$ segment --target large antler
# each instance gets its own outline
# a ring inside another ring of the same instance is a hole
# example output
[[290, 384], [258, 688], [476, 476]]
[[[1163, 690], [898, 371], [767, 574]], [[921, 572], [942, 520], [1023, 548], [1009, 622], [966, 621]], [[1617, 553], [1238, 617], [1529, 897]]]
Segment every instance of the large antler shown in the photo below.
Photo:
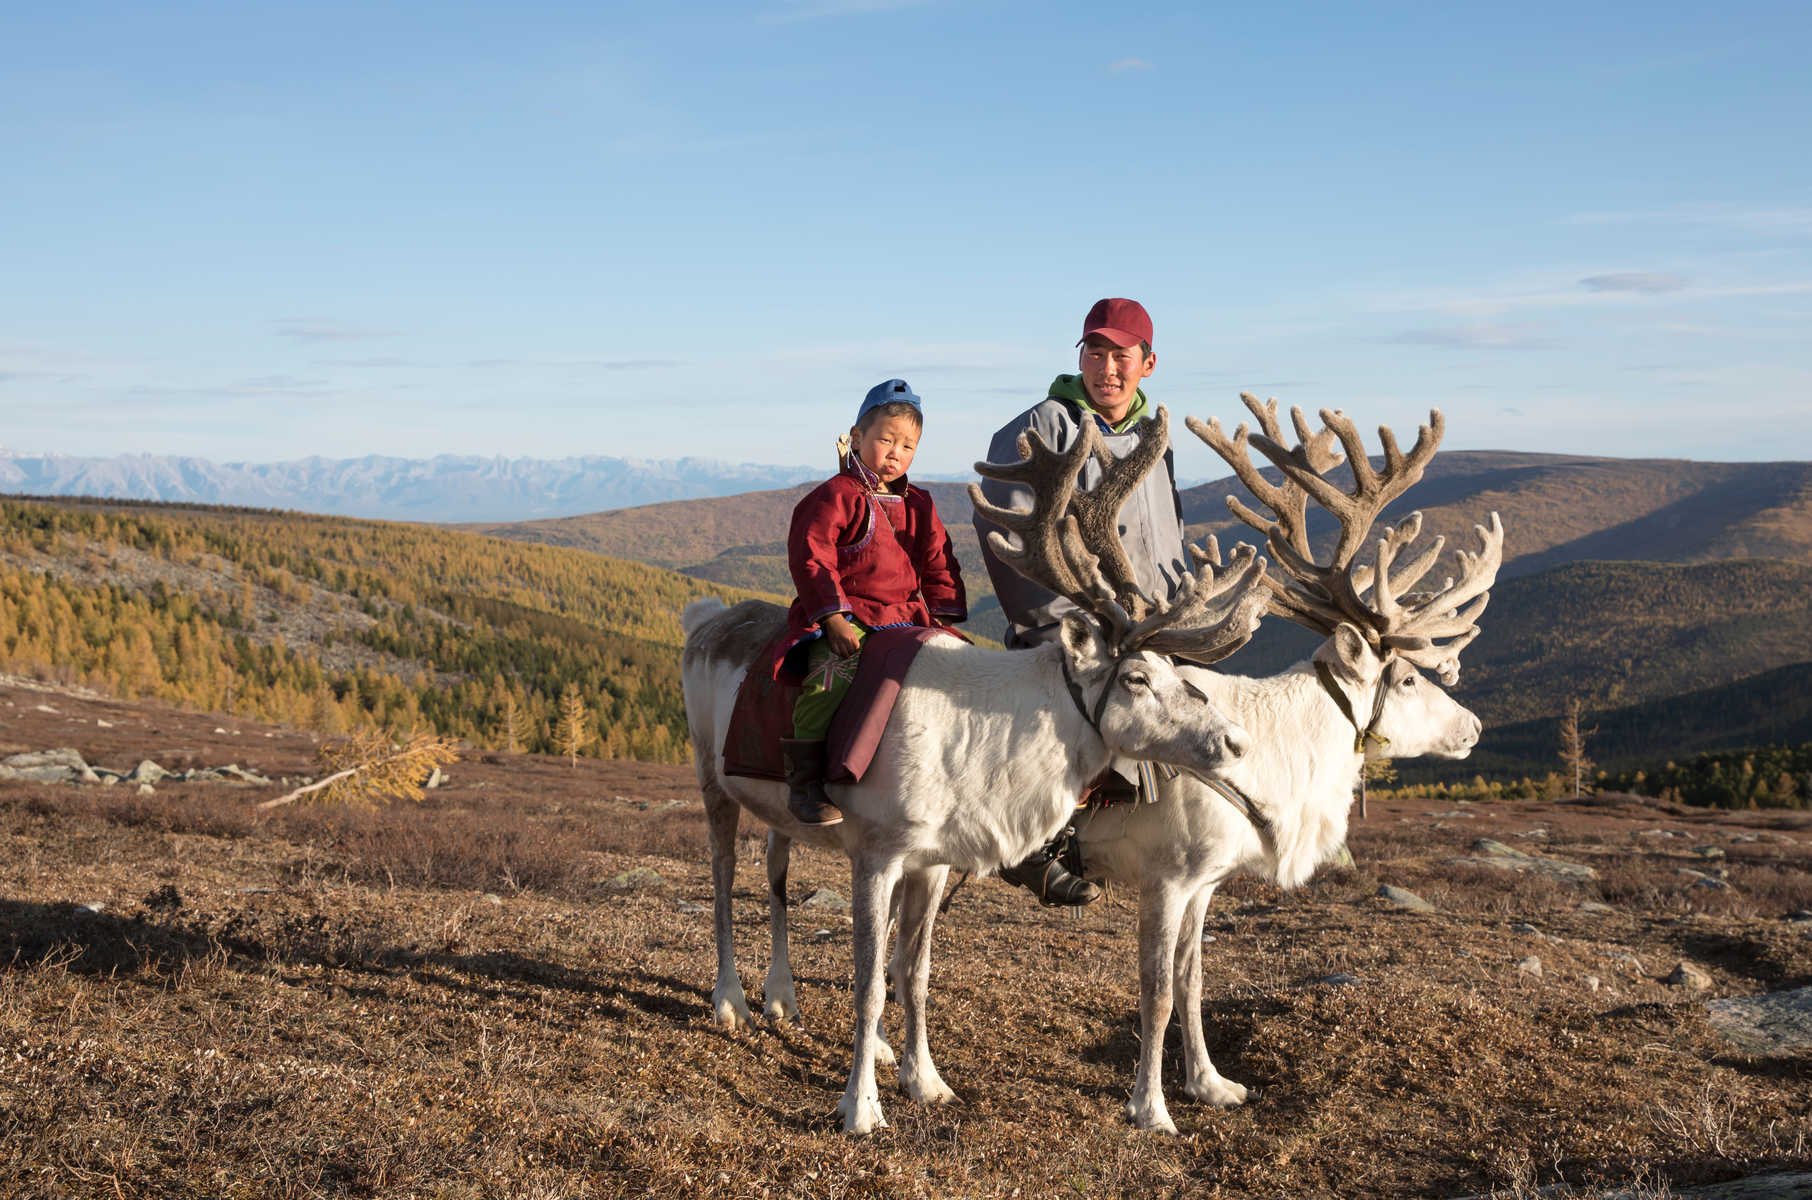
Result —
[[[1002, 562], [1096, 618], [1118, 653], [1145, 648], [1208, 663], [1228, 656], [1249, 640], [1265, 608], [1264, 562], [1249, 545], [1237, 548], [1232, 564], [1217, 576], [1214, 569], [1223, 565], [1213, 540], [1206, 551], [1190, 548], [1199, 572], [1186, 576], [1167, 604], [1144, 593], [1118, 534], [1118, 515], [1126, 500], [1162, 456], [1168, 444], [1168, 413], [1160, 406], [1155, 417], [1138, 422], [1139, 444], [1123, 459], [1114, 459], [1092, 420], [1082, 422], [1075, 442], [1064, 453], [1053, 450], [1033, 431], [1022, 433], [1017, 444], [1022, 459], [1014, 464], [976, 463], [975, 470], [985, 477], [1029, 487], [1034, 498], [1030, 511], [1002, 508], [987, 501], [977, 485], [969, 485], [976, 512], [1018, 538], [1018, 547], [999, 531], [989, 533], [989, 545]], [[1093, 490], [1079, 489], [1079, 474], [1091, 457], [1100, 465], [1101, 477]]]
[[[1435, 409], [1406, 455], [1387, 426], [1378, 429], [1385, 456], [1382, 469], [1373, 468], [1355, 424], [1338, 410], [1320, 410], [1324, 428], [1311, 433], [1299, 407], [1290, 410], [1298, 444], [1286, 449], [1275, 400], [1261, 404], [1252, 394], [1240, 396], [1263, 430], [1253, 435], [1243, 422], [1230, 440], [1216, 421], [1187, 420], [1188, 427], [1221, 456], [1272, 518], [1266, 519], [1230, 495], [1227, 505], [1237, 518], [1264, 535], [1283, 574], [1268, 576], [1273, 611], [1326, 636], [1341, 622], [1353, 624], [1379, 650], [1393, 650], [1416, 663], [1439, 671], [1445, 683], [1457, 678], [1457, 652], [1478, 633], [1473, 621], [1482, 612], [1502, 558], [1502, 527], [1495, 513], [1489, 530], [1480, 525], [1481, 551], [1460, 554], [1461, 575], [1434, 594], [1404, 595], [1437, 561], [1445, 541], [1437, 537], [1399, 569], [1395, 559], [1419, 536], [1422, 515], [1413, 513], [1379, 541], [1377, 568], [1354, 566], [1354, 560], [1382, 510], [1421, 478], [1444, 433], [1444, 416]], [[1324, 563], [1316, 561], [1307, 534], [1306, 505], [1310, 497], [1338, 520], [1336, 545]], [[1342, 490], [1325, 476], [1342, 458], [1334, 443], [1338, 442], [1354, 479], [1351, 493]], [[1255, 447], [1284, 475], [1282, 486], [1270, 483], [1251, 460], [1247, 446]]]
[[1504, 533], [1499, 514], [1492, 512], [1487, 525], [1474, 525], [1480, 544], [1479, 552], [1457, 551], [1459, 577], [1448, 577], [1437, 591], [1409, 593], [1437, 559], [1446, 539], [1438, 535], [1401, 570], [1394, 569], [1396, 556], [1420, 535], [1422, 514], [1416, 511], [1379, 539], [1376, 566], [1357, 568], [1352, 574], [1356, 589], [1362, 592], [1369, 586], [1372, 595], [1371, 606], [1387, 623], [1379, 643], [1415, 664], [1436, 671], [1445, 685], [1458, 679], [1458, 655], [1479, 633], [1476, 622], [1489, 602], [1489, 590], [1501, 565]]

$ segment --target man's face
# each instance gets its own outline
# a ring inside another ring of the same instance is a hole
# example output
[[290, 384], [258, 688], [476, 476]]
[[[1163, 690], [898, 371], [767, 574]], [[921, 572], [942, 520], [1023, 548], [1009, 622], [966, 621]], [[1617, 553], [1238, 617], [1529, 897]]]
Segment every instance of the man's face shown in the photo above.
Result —
[[1080, 349], [1078, 368], [1092, 404], [1110, 423], [1119, 422], [1131, 408], [1142, 380], [1151, 375], [1155, 365], [1155, 354], [1146, 354], [1138, 344], [1123, 348], [1115, 345], [1107, 338], [1097, 334], [1088, 337]]

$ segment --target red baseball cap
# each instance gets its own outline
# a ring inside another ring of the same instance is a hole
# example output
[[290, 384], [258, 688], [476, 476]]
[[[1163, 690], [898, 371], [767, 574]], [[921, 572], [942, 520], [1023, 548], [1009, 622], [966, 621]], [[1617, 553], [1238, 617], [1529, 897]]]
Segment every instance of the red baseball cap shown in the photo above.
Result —
[[1134, 300], [1123, 298], [1105, 298], [1096, 302], [1085, 317], [1082, 335], [1077, 344], [1096, 334], [1105, 337], [1117, 346], [1128, 347], [1141, 343], [1151, 344], [1153, 340], [1153, 328], [1151, 319], [1143, 306]]

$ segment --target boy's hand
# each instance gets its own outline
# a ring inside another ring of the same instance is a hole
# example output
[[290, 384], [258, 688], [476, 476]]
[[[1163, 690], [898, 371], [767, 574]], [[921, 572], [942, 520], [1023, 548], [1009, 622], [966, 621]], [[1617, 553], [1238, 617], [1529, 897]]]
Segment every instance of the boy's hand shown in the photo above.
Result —
[[841, 614], [834, 614], [819, 622], [833, 652], [842, 658], [858, 654], [861, 644], [850, 621]]

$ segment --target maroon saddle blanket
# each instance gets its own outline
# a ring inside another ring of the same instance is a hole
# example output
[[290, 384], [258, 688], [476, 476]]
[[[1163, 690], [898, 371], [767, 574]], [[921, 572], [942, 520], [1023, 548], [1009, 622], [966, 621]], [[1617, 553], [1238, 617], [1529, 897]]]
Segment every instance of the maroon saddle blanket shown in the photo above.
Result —
[[[904, 678], [920, 647], [938, 636], [963, 636], [949, 628], [910, 627], [873, 630], [864, 641], [856, 677], [835, 715], [827, 737], [827, 782], [859, 781], [872, 760]], [[796, 681], [776, 677], [771, 666], [786, 635], [784, 631], [756, 660], [739, 688], [723, 750], [725, 775], [784, 780], [779, 740], [791, 736], [794, 704], [800, 690]]]

